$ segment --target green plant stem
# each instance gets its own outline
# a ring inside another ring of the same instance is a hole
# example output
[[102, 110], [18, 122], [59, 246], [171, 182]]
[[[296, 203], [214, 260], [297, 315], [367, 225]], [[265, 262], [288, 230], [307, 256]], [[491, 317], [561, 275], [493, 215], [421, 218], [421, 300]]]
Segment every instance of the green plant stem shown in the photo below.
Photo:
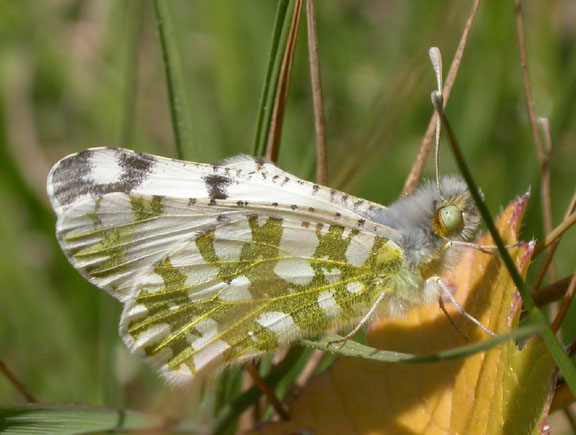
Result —
[[183, 109], [185, 106], [184, 90], [182, 86], [178, 86], [179, 81], [177, 77], [177, 70], [180, 66], [180, 62], [176, 42], [173, 37], [173, 22], [167, 8], [167, 2], [164, 0], [154, 0], [153, 2], [158, 36], [162, 57], [168, 94], [175, 148], [176, 157], [182, 159], [183, 157], [183, 143], [186, 136], [185, 121], [183, 118], [187, 115]]
[[524, 280], [520, 275], [502, 239], [495, 226], [489, 211], [475, 183], [458, 144], [455, 136], [440, 104], [434, 104], [441, 118], [442, 123], [449, 138], [449, 142], [461, 173], [465, 180], [483, 219], [502, 257], [504, 263], [510, 274], [512, 279], [522, 298], [524, 307], [533, 323], [542, 328], [541, 334], [557, 365], [564, 376], [572, 392], [576, 396], [576, 370], [542, 313], [537, 307]]
[[517, 329], [509, 333], [479, 342], [461, 346], [433, 354], [422, 356], [391, 351], [385, 351], [373, 348], [359, 343], [352, 340], [347, 341], [342, 344], [330, 345], [328, 344], [342, 338], [339, 335], [329, 334], [316, 341], [308, 340], [300, 340], [300, 344], [306, 347], [317, 349], [338, 354], [338, 355], [356, 357], [384, 362], [395, 363], [427, 363], [445, 361], [467, 357], [477, 353], [485, 351], [497, 346], [509, 340], [524, 338], [539, 332], [542, 328], [538, 325], [531, 325]]
[[294, 0], [279, 0], [273, 31], [272, 42], [266, 73], [262, 95], [260, 103], [253, 151], [253, 155], [261, 157], [264, 156], [270, 129], [275, 97], [276, 97], [280, 74], [291, 23], [291, 17], [290, 10], [294, 5]]
[[143, 2], [128, 2], [129, 6], [126, 13], [129, 26], [126, 33], [127, 45], [127, 50], [125, 73], [124, 106], [123, 120], [121, 128], [120, 143], [119, 147], [130, 147], [132, 143], [136, 116], [136, 101], [138, 94], [138, 74], [141, 37], [147, 8], [147, 4]]

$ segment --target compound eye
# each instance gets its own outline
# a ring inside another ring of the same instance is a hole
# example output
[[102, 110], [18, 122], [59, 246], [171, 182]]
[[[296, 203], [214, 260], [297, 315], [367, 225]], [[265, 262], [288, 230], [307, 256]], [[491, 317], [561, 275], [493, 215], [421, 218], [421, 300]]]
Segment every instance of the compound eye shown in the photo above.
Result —
[[454, 205], [450, 205], [445, 207], [444, 207], [439, 211], [441, 223], [442, 223], [448, 233], [449, 233], [463, 226], [463, 216], [460, 208]]

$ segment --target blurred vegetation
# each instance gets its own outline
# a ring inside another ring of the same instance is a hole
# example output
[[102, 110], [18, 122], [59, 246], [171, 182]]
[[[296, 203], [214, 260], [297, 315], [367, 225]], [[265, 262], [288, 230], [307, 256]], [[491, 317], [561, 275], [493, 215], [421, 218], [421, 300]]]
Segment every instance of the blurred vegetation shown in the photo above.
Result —
[[[39, 400], [149, 410], [192, 416], [204, 413], [209, 404], [184, 403], [159, 380], [152, 369], [127, 352], [116, 333], [121, 306], [83, 280], [65, 259], [54, 236], [54, 220], [45, 192], [45, 177], [51, 165], [68, 153], [95, 146], [120, 146], [167, 156], [175, 156], [165, 81], [151, 2], [127, 0], [0, 1], [0, 247], [0, 357]], [[455, 0], [428, 2], [389, 0], [366, 2], [335, 0], [316, 4], [332, 186], [386, 205], [398, 196], [416, 155], [432, 111], [429, 94], [436, 85], [427, 55], [429, 46], [440, 46], [448, 69], [472, 3]], [[277, 2], [250, 0], [203, 1], [173, 0], [170, 4], [191, 117], [183, 151], [185, 159], [214, 162], [231, 155], [251, 152]], [[492, 212], [500, 210], [509, 200], [532, 187], [533, 196], [523, 232], [524, 239], [541, 239], [544, 234], [540, 201], [540, 170], [525, 108], [512, 1], [482, 2], [446, 112]], [[526, 2], [524, 12], [532, 87], [539, 116], [549, 117], [552, 135], [552, 214], [555, 226], [561, 221], [575, 188], [576, 135], [576, 8], [572, 1]], [[313, 178], [315, 161], [313, 114], [304, 29], [298, 42], [283, 134], [279, 165], [303, 178]], [[573, 273], [576, 250], [576, 233], [570, 230], [559, 247], [554, 263], [558, 279]], [[22, 402], [20, 394], [0, 375], [0, 405]], [[565, 343], [576, 338], [576, 311], [572, 310], [564, 326]], [[442, 172], [449, 173], [456, 169], [446, 146], [441, 161]], [[431, 161], [426, 176], [433, 176]]]

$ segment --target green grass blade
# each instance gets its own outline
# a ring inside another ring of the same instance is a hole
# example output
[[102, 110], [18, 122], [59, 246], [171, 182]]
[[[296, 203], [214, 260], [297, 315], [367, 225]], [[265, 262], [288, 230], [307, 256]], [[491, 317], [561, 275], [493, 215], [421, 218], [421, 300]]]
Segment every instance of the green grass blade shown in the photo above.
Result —
[[329, 352], [338, 354], [343, 356], [356, 357], [384, 362], [411, 363], [426, 363], [443, 361], [466, 357], [476, 353], [482, 352], [499, 345], [509, 340], [522, 338], [530, 336], [542, 330], [542, 326], [530, 325], [518, 329], [508, 334], [501, 335], [491, 339], [455, 348], [429, 355], [420, 356], [397, 352], [380, 350], [349, 340], [343, 343], [328, 345], [331, 341], [339, 340], [341, 337], [333, 334], [327, 335], [316, 341], [306, 340], [301, 340], [300, 343], [304, 346]]
[[[337, 335], [327, 335], [318, 341], [302, 340], [299, 342], [305, 347], [322, 350], [344, 356], [358, 357], [383, 362], [424, 363], [437, 362], [466, 357], [473, 354], [484, 351], [499, 345], [509, 340], [524, 338], [533, 335], [542, 329], [538, 326], [530, 325], [518, 329], [510, 333], [477, 343], [467, 345], [430, 355], [419, 356], [396, 352], [379, 350], [350, 340], [341, 345], [334, 345], [328, 346], [328, 342], [342, 338]], [[220, 434], [229, 433], [240, 415], [247, 409], [259, 400], [262, 394], [257, 387], [253, 387], [241, 395], [227, 408], [223, 412], [214, 428], [214, 433]], [[296, 363], [302, 354], [301, 352], [291, 353], [265, 377], [266, 383], [273, 388], [283, 379], [286, 374]]]
[[167, 422], [165, 418], [132, 411], [71, 405], [52, 404], [0, 407], [0, 434], [41, 434], [45, 435], [54, 434], [62, 435], [84, 433], [99, 431], [136, 430], [152, 430], [166, 427]]
[[120, 147], [133, 147], [134, 130], [136, 117], [136, 98], [138, 94], [138, 70], [141, 41], [146, 13], [148, 5], [143, 2], [129, 2], [127, 10], [129, 25], [126, 30], [125, 37], [127, 39], [126, 50], [125, 71], [124, 73], [125, 79], [123, 120], [121, 126], [120, 143]]
[[191, 133], [191, 129], [189, 125], [190, 119], [190, 113], [188, 108], [184, 83], [182, 76], [182, 65], [175, 35], [174, 21], [171, 16], [167, 0], [153, 0], [156, 21], [158, 38], [162, 56], [170, 108], [171, 119], [174, 138], [176, 157], [182, 159], [184, 158], [184, 148], [191, 148], [192, 144], [190, 139]]
[[542, 328], [541, 334], [557, 365], [564, 376], [573, 394], [576, 395], [576, 369], [543, 315], [536, 305], [525, 282], [520, 275], [497, 230], [487, 206], [484, 201], [467, 165], [452, 129], [444, 113], [440, 113], [443, 125], [449, 138], [449, 142], [461, 173], [466, 182], [474, 200], [487, 227], [497, 246], [498, 250], [509, 273], [522, 298], [524, 306], [532, 322]]
[[270, 129], [271, 119], [274, 106], [274, 100], [276, 96], [282, 62], [290, 27], [291, 18], [290, 11], [294, 6], [294, 0], [279, 0], [272, 37], [272, 41], [264, 84], [260, 104], [257, 122], [255, 139], [253, 151], [253, 156], [264, 156], [268, 137]]

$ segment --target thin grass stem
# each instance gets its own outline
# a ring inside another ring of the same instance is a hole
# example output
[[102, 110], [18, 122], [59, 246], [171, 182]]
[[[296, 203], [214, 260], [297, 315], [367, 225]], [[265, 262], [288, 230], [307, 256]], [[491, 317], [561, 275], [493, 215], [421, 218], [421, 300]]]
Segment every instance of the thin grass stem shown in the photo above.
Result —
[[467, 184], [473, 198], [485, 223], [497, 246], [503, 261], [510, 274], [512, 279], [522, 298], [524, 307], [533, 323], [541, 328], [541, 335], [570, 388], [572, 392], [576, 392], [576, 369], [557, 338], [554, 332], [548, 324], [544, 315], [537, 307], [530, 293], [526, 284], [520, 275], [503, 241], [494, 224], [493, 220], [467, 165], [450, 124], [441, 107], [437, 105], [436, 109], [441, 117], [443, 125], [448, 136], [451, 147], [461, 173]]
[[317, 183], [324, 185], [328, 185], [328, 160], [325, 127], [325, 120], [323, 108], [323, 100], [321, 79], [318, 50], [316, 15], [315, 13], [314, 0], [307, 0], [307, 19], [308, 45], [311, 81], [315, 122], [317, 164], [316, 179]]

